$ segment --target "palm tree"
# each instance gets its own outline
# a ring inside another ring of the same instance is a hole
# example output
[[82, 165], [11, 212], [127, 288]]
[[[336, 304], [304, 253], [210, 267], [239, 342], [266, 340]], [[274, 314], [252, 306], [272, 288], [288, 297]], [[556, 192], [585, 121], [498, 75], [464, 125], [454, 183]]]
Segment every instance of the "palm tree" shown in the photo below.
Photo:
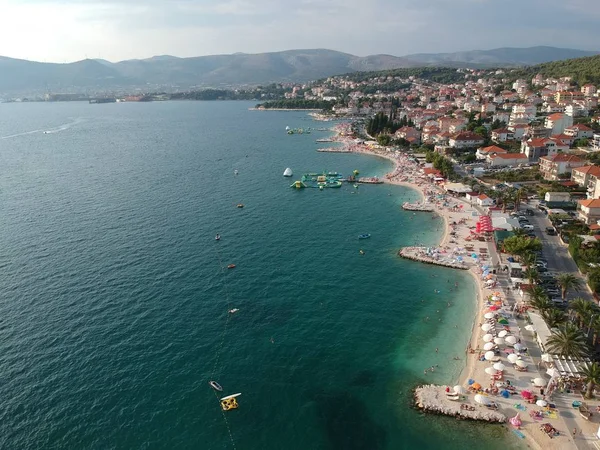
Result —
[[537, 285], [533, 285], [535, 286], [530, 287], [527, 292], [529, 300], [530, 304], [531, 303], [535, 302], [541, 299], [545, 299], [548, 300], [549, 298], [542, 286]]
[[[537, 258], [536, 254], [530, 251], [526, 251], [521, 257], [521, 261], [528, 269], [536, 263]], [[522, 233], [523, 235], [525, 230], [519, 229]]]
[[530, 298], [530, 303], [533, 308], [537, 309], [540, 313], [541, 314], [545, 311], [550, 309], [554, 307], [554, 304], [549, 300], [547, 296], [543, 296], [545, 297], [536, 297]]
[[[600, 315], [595, 315], [591, 321], [591, 330], [593, 330], [594, 334], [593, 334], [591, 346], [595, 349], [600, 332]], [[589, 334], [589, 329], [588, 331], [588, 336]]]
[[593, 394], [594, 387], [598, 384], [600, 384], [600, 367], [597, 362], [592, 362], [594, 363], [584, 365], [581, 370], [582, 375], [583, 374], [585, 382], [587, 383], [585, 395], [585, 398], [589, 399], [592, 398]]
[[565, 314], [559, 309], [551, 305], [550, 308], [541, 311], [541, 315], [544, 320], [549, 328], [555, 328], [559, 326], [565, 322]]
[[527, 198], [527, 191], [523, 188], [521, 188], [516, 191], [515, 200], [515, 210], [518, 210], [521, 202], [522, 201]]
[[592, 316], [598, 309], [593, 303], [587, 300], [580, 297], [571, 300], [569, 304], [570, 314], [569, 312], [569, 317], [577, 319], [580, 328], [583, 328], [584, 324], [589, 321]]
[[571, 273], [561, 273], [557, 278], [557, 282], [561, 289], [561, 295], [563, 300], [565, 300], [567, 295], [568, 291], [572, 289], [578, 292], [582, 283], [580, 278]]
[[558, 328], [558, 330], [552, 332], [546, 343], [546, 347], [549, 352], [560, 356], [577, 358], [581, 358], [588, 355], [588, 347], [586, 341], [586, 337], [580, 329], [571, 323], [566, 323]]
[[539, 274], [537, 270], [538, 269], [536, 269], [532, 267], [528, 267], [524, 272], [524, 276], [528, 279], [530, 285], [532, 285], [539, 280]]

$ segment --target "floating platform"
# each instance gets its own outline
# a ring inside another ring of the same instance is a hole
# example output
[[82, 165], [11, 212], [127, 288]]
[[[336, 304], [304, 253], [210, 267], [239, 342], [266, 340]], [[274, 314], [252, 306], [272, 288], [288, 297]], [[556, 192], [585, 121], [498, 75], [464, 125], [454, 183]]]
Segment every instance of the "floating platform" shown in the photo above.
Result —
[[366, 184], [382, 184], [383, 182], [383, 180], [382, 180], [377, 177], [361, 177], [357, 179], [356, 182]]

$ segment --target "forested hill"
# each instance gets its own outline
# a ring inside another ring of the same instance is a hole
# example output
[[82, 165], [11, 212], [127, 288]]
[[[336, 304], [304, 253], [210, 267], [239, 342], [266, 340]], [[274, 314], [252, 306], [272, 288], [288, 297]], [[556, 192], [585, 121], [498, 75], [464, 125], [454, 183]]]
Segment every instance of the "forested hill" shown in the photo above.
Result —
[[571, 76], [580, 86], [587, 83], [600, 84], [600, 55], [593, 56], [545, 63], [529, 67], [518, 69], [511, 72], [512, 77], [523, 78], [529, 78], [539, 73], [547, 77], [551, 77], [555, 78]]

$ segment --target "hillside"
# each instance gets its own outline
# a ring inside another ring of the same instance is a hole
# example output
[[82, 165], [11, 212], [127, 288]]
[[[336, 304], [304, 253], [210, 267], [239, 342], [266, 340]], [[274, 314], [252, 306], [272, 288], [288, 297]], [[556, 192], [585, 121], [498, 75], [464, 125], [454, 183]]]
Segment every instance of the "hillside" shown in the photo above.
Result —
[[540, 72], [544, 76], [557, 78], [561, 77], [572, 76], [574, 81], [581, 85], [588, 83], [600, 84], [600, 55], [588, 57], [571, 59], [560, 61], [550, 62], [516, 70], [510, 72], [512, 78], [529, 78]]
[[506, 47], [488, 50], [477, 50], [451, 53], [417, 54], [406, 55], [405, 58], [429, 65], [446, 65], [457, 62], [493, 66], [518, 66], [538, 64], [553, 61], [597, 55], [600, 52], [594, 51], [585, 51], [573, 49], [568, 49], [544, 46], [536, 46], [538, 47], [520, 48], [510, 48]]

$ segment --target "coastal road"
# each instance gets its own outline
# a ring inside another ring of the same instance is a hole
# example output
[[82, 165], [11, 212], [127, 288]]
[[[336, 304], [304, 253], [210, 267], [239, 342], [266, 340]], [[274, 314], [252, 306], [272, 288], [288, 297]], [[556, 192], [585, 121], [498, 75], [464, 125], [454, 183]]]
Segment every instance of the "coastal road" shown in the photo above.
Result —
[[548, 268], [549, 272], [558, 273], [572, 273], [581, 279], [582, 286], [579, 292], [569, 292], [567, 298], [582, 297], [587, 300], [594, 301], [591, 293], [587, 287], [586, 281], [579, 271], [574, 261], [568, 252], [567, 245], [563, 244], [558, 235], [553, 236], [546, 234], [545, 229], [553, 225], [544, 213], [537, 209], [537, 203], [530, 202], [530, 205], [522, 204], [520, 210], [524, 211], [527, 207], [532, 209], [536, 212], [534, 216], [528, 216], [530, 222], [535, 228], [536, 235], [541, 241], [543, 245], [543, 254], [548, 263]]

